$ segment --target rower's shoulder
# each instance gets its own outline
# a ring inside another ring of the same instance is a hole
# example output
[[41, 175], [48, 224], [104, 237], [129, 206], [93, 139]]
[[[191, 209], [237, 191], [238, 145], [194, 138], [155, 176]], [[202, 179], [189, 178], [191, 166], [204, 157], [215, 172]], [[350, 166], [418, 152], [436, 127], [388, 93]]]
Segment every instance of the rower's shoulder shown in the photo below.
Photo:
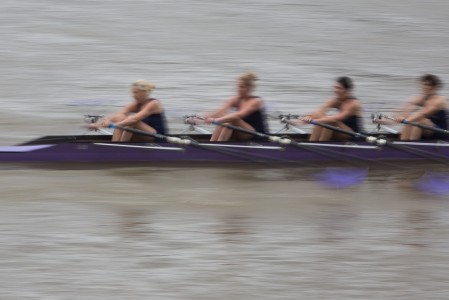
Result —
[[428, 101], [428, 103], [435, 104], [439, 104], [443, 105], [443, 104], [447, 103], [447, 98], [445, 96], [439, 95], [434, 95], [436, 96], [432, 96]]
[[420, 95], [413, 95], [407, 102], [418, 106], [425, 106], [425, 103], [435, 103], [446, 102], [448, 98], [442, 95], [434, 95], [428, 98], [426, 96]]
[[162, 113], [164, 110], [162, 104], [160, 100], [155, 98], [152, 98], [144, 104], [142, 105], [141, 110], [144, 111], [149, 114], [156, 113]]
[[132, 101], [134, 102], [129, 102], [128, 104], [124, 106], [124, 109], [128, 110], [132, 112], [136, 111], [138, 109], [139, 105], [137, 102], [138, 101]]
[[333, 97], [325, 101], [323, 105], [325, 106], [334, 107], [338, 106], [339, 102], [338, 98], [337, 97]]
[[160, 100], [155, 98], [150, 98], [152, 99], [148, 99], [148, 101], [145, 101], [147, 102], [143, 104], [143, 107], [151, 107], [160, 106], [162, 105]]
[[362, 102], [361, 100], [357, 98], [353, 98], [353, 105], [358, 107], [362, 107]]
[[232, 96], [225, 101], [228, 103], [229, 103], [234, 106], [238, 104], [240, 99], [237, 95], [233, 96]]
[[352, 110], [353, 111], [361, 111], [363, 106], [361, 100], [355, 97], [351, 99], [351, 102], [349, 102], [348, 109]]
[[251, 101], [262, 103], [263, 101], [263, 99], [259, 96], [252, 96], [248, 99]]
[[439, 107], [441, 109], [447, 110], [448, 106], [448, 104], [447, 97], [441, 95], [437, 95], [435, 98], [435, 105]]
[[249, 99], [250, 103], [249, 104], [254, 108], [259, 110], [264, 108], [264, 102], [262, 98], [258, 96], [251, 96]]

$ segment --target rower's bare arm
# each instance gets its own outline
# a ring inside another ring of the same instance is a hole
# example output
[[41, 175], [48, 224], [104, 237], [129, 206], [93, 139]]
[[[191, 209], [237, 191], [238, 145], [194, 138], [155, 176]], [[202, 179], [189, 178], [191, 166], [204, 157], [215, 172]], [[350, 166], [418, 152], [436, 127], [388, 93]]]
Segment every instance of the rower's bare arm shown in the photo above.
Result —
[[323, 114], [326, 112], [331, 108], [334, 107], [334, 104], [332, 100], [331, 100], [322, 107], [321, 110], [317, 111], [315, 121], [319, 122], [323, 122], [342, 121], [352, 115], [357, 115], [360, 109], [360, 105], [359, 101], [354, 101], [349, 105], [345, 106], [338, 114], [330, 116]]
[[136, 104], [134, 103], [130, 103], [123, 108], [117, 112], [111, 115], [106, 117], [106, 119], [110, 121], [114, 121], [117, 117], [121, 117], [124, 115], [128, 115], [136, 110]]
[[322, 105], [316, 111], [309, 115], [313, 118], [315, 119], [323, 117], [327, 112], [335, 106], [335, 99], [331, 99], [327, 101]]
[[130, 115], [125, 119], [117, 124], [117, 125], [124, 126], [132, 126], [143, 120], [143, 119], [152, 114], [157, 112], [159, 109], [159, 104], [158, 100], [154, 100], [144, 105], [144, 106], [139, 112], [133, 115]]
[[296, 120], [292, 120], [288, 122], [292, 124], [295, 125], [303, 125], [309, 123], [309, 121], [324, 118], [326, 113], [332, 108], [334, 107], [335, 103], [335, 99], [330, 99], [323, 104], [315, 111], [311, 113], [307, 114], [300, 119]]
[[214, 118], [221, 117], [227, 113], [231, 108], [236, 106], [237, 99], [236, 97], [232, 97], [232, 98], [226, 101], [218, 110], [211, 112], [205, 114], [204, 117], [205, 119], [210, 118]]
[[417, 96], [414, 96], [401, 107], [400, 107], [398, 112], [394, 114], [398, 117], [396, 118], [405, 118], [409, 116], [417, 107], [421, 105], [421, 97]]
[[410, 115], [420, 104], [421, 99], [419, 97], [415, 96], [416, 97], [413, 97], [403, 105], [399, 108], [394, 111], [392, 117], [387, 116], [382, 118], [382, 117], [374, 119], [373, 118], [373, 123], [377, 124], [386, 125], [393, 125], [401, 122], [405, 119], [409, 117]]
[[123, 114], [127, 115], [135, 111], [136, 109], [136, 103], [131, 103], [127, 105], [118, 112], [118, 114]]
[[441, 96], [437, 96], [439, 97], [436, 97], [430, 101], [419, 111], [407, 118], [407, 121], [413, 122], [423, 120], [421, 119], [426, 118], [430, 116], [439, 110], [444, 109], [446, 105], [446, 101], [445, 97]]
[[246, 105], [243, 109], [238, 111], [234, 113], [229, 114], [217, 119], [217, 121], [222, 122], [226, 122], [233, 121], [238, 119], [242, 119], [254, 112], [260, 109], [261, 109], [262, 104], [262, 100], [258, 98], [256, 99], [249, 100], [252, 101]]
[[110, 115], [107, 116], [99, 120], [94, 124], [91, 124], [89, 127], [92, 129], [98, 129], [103, 127], [107, 127], [118, 119], [121, 119], [123, 115], [127, 115], [133, 111], [135, 110], [135, 105], [134, 103], [130, 103], [119, 111]]

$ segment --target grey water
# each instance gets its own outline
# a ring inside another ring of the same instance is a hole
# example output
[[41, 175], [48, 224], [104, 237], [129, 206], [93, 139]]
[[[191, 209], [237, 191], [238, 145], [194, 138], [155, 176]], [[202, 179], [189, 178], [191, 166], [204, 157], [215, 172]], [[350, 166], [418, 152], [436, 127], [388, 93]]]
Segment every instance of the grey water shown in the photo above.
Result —
[[[353, 188], [337, 190], [325, 188], [312, 179], [319, 170], [224, 168], [163, 168], [150, 166], [71, 170], [2, 165], [0, 169], [0, 299], [384, 299], [447, 299], [449, 276], [446, 266], [449, 261], [449, 207], [447, 197], [423, 193], [414, 189], [414, 174], [394, 170], [370, 172], [366, 180]], [[214, 1], [199, 0], [167, 1], [111, 1], [2, 0], [0, 4], [0, 108], [1, 145], [11, 145], [44, 135], [84, 133], [83, 114], [109, 114], [130, 101], [129, 84], [138, 79], [147, 79], [157, 85], [154, 95], [165, 104], [172, 132], [183, 131], [182, 115], [212, 110], [234, 93], [236, 76], [251, 70], [259, 76], [257, 94], [264, 98], [270, 114], [308, 112], [331, 96], [333, 78], [344, 75], [352, 76], [356, 85], [355, 93], [364, 103], [366, 117], [373, 111], [394, 109], [418, 91], [415, 79], [424, 73], [434, 73], [449, 81], [448, 51], [449, 47], [448, 4], [444, 0], [353, 1], [272, 0]], [[270, 122], [272, 132], [281, 129], [282, 125], [274, 118]], [[416, 172], [423, 172], [426, 166], [416, 166]], [[366, 118], [366, 127], [374, 129]]]

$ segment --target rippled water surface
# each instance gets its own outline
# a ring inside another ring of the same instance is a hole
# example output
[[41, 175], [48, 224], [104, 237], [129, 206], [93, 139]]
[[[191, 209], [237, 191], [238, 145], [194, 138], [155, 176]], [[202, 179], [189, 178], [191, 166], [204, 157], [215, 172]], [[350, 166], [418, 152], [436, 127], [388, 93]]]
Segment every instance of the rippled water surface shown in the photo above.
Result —
[[[414, 187], [416, 179], [428, 166], [369, 171], [364, 183], [348, 189], [327, 189], [313, 179], [324, 169], [213, 168], [168, 168], [116, 166], [68, 169], [60, 167], [2, 165], [0, 169], [0, 299], [392, 299], [447, 299], [449, 276], [446, 266], [449, 262], [449, 207], [446, 196], [435, 196], [417, 191]], [[43, 135], [81, 133], [83, 113], [111, 113], [129, 100], [129, 83], [144, 77], [158, 85], [154, 96], [161, 99], [166, 107], [172, 132], [184, 130], [181, 119], [184, 114], [206, 111], [217, 106], [234, 92], [234, 80], [241, 73], [250, 69], [260, 76], [257, 94], [265, 98], [270, 114], [307, 112], [331, 95], [332, 79], [347, 74], [355, 79], [357, 96], [365, 102], [365, 113], [390, 109], [416, 93], [416, 77], [430, 71], [449, 81], [448, 5], [446, 1], [311, 1], [270, 0], [250, 1], [102, 1], [2, 0], [0, 4], [0, 81], [2, 145], [10, 145]], [[282, 126], [273, 119], [270, 124], [273, 132]]]

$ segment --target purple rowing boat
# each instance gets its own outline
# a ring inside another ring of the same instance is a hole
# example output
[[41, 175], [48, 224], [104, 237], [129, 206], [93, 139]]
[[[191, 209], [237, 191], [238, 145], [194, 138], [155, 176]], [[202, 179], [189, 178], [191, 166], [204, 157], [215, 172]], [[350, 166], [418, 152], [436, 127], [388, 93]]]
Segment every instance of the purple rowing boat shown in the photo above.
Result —
[[299, 134], [287, 135], [298, 142], [296, 145], [283, 145], [265, 141], [257, 142], [235, 142], [217, 143], [207, 142], [209, 135], [192, 135], [182, 138], [191, 138], [198, 142], [188, 145], [171, 144], [166, 142], [142, 143], [112, 143], [109, 135], [48, 136], [15, 146], [6, 146], [0, 147], [0, 161], [13, 163], [18, 162], [48, 163], [52, 162], [77, 163], [81, 162], [90, 163], [101, 163], [105, 162], [124, 163], [132, 162], [158, 165], [163, 164], [177, 165], [202, 163], [206, 165], [225, 163], [260, 163], [305, 165], [318, 162], [358, 161], [367, 162], [413, 160], [449, 162], [449, 143], [444, 141], [400, 142], [394, 142], [379, 146], [360, 141], [345, 143], [340, 142], [314, 143], [305, 142], [307, 136]]

